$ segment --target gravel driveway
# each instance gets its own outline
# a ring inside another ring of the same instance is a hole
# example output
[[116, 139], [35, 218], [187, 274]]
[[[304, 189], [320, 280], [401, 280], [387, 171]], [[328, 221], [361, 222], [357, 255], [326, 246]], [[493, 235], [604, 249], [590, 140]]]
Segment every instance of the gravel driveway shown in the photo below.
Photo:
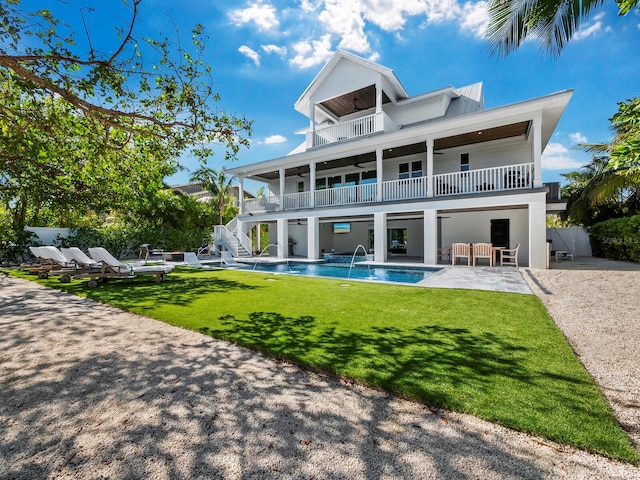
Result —
[[[597, 478], [640, 479], [638, 468], [510, 430], [464, 415], [433, 409], [332, 377], [313, 373], [209, 337], [23, 281], [0, 276], [0, 479], [125, 478], [183, 479], [315, 478], [376, 479], [484, 479]], [[603, 359], [598, 346], [568, 334], [572, 343], [605, 391], [619, 389], [618, 377], [627, 379], [626, 387], [638, 388], [637, 375], [611, 374], [610, 368], [628, 368], [617, 361], [618, 346], [609, 344]], [[554, 297], [544, 302], [563, 313], [564, 278], [554, 271], [531, 273]], [[625, 416], [623, 404], [638, 397], [606, 394], [622, 404], [615, 410], [630, 430], [637, 433], [638, 415]], [[595, 319], [595, 308], [580, 304], [594, 315], [593, 323], [614, 339], [620, 337]], [[637, 341], [628, 352], [637, 356]], [[628, 281], [637, 281], [636, 271]]]

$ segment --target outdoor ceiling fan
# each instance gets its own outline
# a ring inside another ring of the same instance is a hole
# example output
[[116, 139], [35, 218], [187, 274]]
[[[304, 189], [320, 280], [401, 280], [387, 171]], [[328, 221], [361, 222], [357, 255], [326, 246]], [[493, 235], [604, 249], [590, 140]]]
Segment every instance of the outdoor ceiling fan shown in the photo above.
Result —
[[362, 108], [357, 106], [358, 97], [355, 97], [352, 102], [352, 112], [358, 112], [364, 110], [366, 110], [366, 108], [362, 107]]

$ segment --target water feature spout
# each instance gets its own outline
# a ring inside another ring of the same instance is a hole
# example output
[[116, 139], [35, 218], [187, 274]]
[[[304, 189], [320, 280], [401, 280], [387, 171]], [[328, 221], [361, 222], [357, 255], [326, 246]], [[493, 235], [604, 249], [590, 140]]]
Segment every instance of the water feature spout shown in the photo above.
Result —
[[273, 246], [274, 248], [275, 246], [277, 250], [279, 248], [277, 244], [269, 244], [261, 251], [257, 259], [254, 263], [252, 271], [253, 270], [255, 270], [256, 266], [259, 262], [261, 257], [266, 250]]
[[354, 263], [355, 257], [359, 249], [362, 249], [365, 255], [365, 260], [366, 258], [367, 253], [368, 253], [366, 249], [363, 245], [359, 244], [355, 249], [353, 253], [350, 265], [348, 277], [346, 278], [350, 278], [352, 268]]

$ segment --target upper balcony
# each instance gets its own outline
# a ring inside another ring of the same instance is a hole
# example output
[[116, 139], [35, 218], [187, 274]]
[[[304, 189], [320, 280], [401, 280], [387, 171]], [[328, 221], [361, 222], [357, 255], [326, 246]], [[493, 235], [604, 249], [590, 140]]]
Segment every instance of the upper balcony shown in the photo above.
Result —
[[469, 194], [485, 194], [495, 192], [520, 191], [533, 188], [534, 163], [525, 163], [459, 172], [455, 172], [412, 178], [348, 186], [296, 193], [285, 194], [281, 197], [276, 195], [244, 201], [244, 213], [257, 214], [279, 211], [286, 211], [303, 209], [335, 207], [349, 205], [358, 205], [379, 202], [394, 202]]
[[354, 139], [379, 132], [390, 132], [398, 129], [386, 113], [379, 112], [348, 120], [332, 125], [313, 129], [307, 133], [307, 148], [311, 148], [331, 144], [337, 142]]

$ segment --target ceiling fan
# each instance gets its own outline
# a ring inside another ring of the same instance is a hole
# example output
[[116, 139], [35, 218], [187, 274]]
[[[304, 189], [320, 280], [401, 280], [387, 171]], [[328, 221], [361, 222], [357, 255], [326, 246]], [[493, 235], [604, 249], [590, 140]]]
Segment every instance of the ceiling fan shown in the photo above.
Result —
[[359, 98], [355, 97], [352, 102], [352, 112], [358, 112], [367, 109], [364, 107], [358, 107], [357, 104], [358, 99]]

